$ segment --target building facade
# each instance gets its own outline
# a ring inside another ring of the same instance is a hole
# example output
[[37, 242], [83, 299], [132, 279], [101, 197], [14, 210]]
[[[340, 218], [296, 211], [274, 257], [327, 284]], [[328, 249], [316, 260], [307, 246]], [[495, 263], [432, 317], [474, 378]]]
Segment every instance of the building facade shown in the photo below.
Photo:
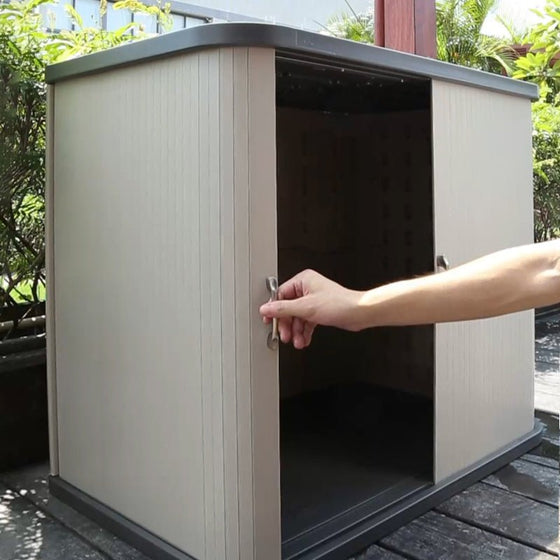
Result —
[[[320, 30], [334, 16], [354, 11], [359, 14], [371, 8], [374, 0], [288, 0], [280, 2], [275, 0], [197, 0], [196, 4], [175, 1], [171, 1], [172, 31], [206, 23], [233, 21], [262, 21], [283, 24], [311, 30]], [[124, 9], [115, 9], [113, 0], [108, 2], [106, 13], [100, 17], [100, 0], [60, 0], [57, 4], [44, 5], [40, 8], [50, 29], [71, 29], [73, 24], [64, 7], [68, 4], [72, 5], [83, 19], [85, 26], [98, 26], [113, 31], [133, 21], [140, 23], [146, 32], [151, 33], [163, 32], [158, 27], [155, 17], [131, 12]], [[155, 3], [149, 0], [145, 3]]]

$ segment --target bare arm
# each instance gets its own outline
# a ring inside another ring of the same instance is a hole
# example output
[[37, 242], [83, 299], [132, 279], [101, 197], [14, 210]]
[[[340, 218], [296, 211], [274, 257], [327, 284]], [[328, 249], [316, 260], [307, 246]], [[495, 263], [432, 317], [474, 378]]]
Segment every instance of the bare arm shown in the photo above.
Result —
[[282, 301], [262, 305], [261, 312], [266, 321], [275, 316], [280, 318], [280, 334], [284, 342], [292, 341], [297, 348], [309, 345], [315, 324], [331, 325], [353, 331], [378, 326], [422, 324], [475, 319], [501, 315], [560, 302], [560, 239], [548, 242], [513, 248], [491, 254], [443, 273], [393, 283], [364, 292], [350, 291], [312, 271], [306, 271], [295, 276], [279, 288]]
[[440, 274], [399, 282], [368, 291], [359, 299], [359, 305], [364, 312], [365, 326], [418, 324], [465, 320], [496, 316], [550, 304], [560, 301], [560, 240], [504, 250], [481, 258]]

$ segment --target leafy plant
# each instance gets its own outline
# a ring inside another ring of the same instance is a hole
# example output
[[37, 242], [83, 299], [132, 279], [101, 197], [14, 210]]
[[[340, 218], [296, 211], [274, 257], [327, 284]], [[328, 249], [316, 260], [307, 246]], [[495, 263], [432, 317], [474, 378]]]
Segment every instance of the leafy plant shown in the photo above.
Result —
[[[74, 30], [61, 30], [49, 45], [49, 53], [54, 62], [59, 62], [78, 56], [114, 47], [126, 42], [145, 38], [151, 36], [145, 32], [142, 24], [135, 22], [128, 23], [116, 30], [108, 31], [95, 26], [87, 26], [76, 10], [69, 4], [65, 8], [72, 21]], [[170, 29], [172, 23], [170, 15], [170, 5], [146, 5], [137, 0], [119, 0], [112, 5], [117, 10], [127, 10], [133, 13], [139, 13], [153, 16], [163, 29]], [[99, 22], [107, 12], [107, 0], [100, 0]]]
[[1, 264], [0, 303], [14, 303], [17, 298], [23, 299], [17, 288], [24, 282], [31, 282], [31, 297], [37, 300], [39, 285], [44, 283], [44, 243], [43, 239], [45, 139], [45, 87], [43, 83], [44, 68], [42, 47], [44, 35], [39, 26], [39, 17], [34, 10], [36, 3], [23, 6], [6, 5], [0, 11], [0, 260]]
[[542, 241], [560, 236], [560, 110], [557, 98], [552, 104], [542, 98], [533, 105], [533, 118], [534, 128], [533, 137], [534, 171], [533, 181], [534, 185], [535, 234], [535, 241]]
[[[516, 53], [503, 39], [483, 34], [482, 27], [490, 15], [495, 11], [498, 0], [436, 0], [437, 45], [438, 59], [445, 61], [499, 73], [511, 73]], [[352, 9], [351, 2], [347, 1], [349, 12], [331, 18], [325, 27], [325, 32], [335, 37], [368, 43], [374, 43], [374, 13], [372, 9], [364, 13], [357, 13]], [[505, 20], [501, 23], [513, 34], [518, 36], [520, 32]]]
[[531, 81], [539, 85], [541, 92], [545, 94], [548, 101], [554, 101], [553, 97], [560, 91], [560, 59], [557, 55], [560, 51], [560, 0], [548, 0], [542, 11], [534, 10], [541, 22], [532, 27], [527, 36], [525, 42], [531, 46], [527, 54], [516, 61], [516, 68], [513, 74], [515, 78]]
[[527, 27], [519, 24], [520, 23], [514, 21], [511, 17], [503, 15], [499, 13], [494, 13], [494, 18], [502, 27], [506, 34], [505, 39], [509, 45], [522, 45], [526, 43], [526, 39], [529, 31]]
[[482, 70], [499, 73], [505, 72], [510, 74], [515, 56], [515, 52], [503, 39], [481, 33], [483, 26], [489, 17], [496, 9], [499, 0], [437, 0], [436, 5], [437, 39], [437, 51], [439, 59], [451, 63], [478, 68]]
[[357, 13], [352, 7], [350, 3], [345, 1], [351, 13], [344, 13], [331, 17], [324, 28], [326, 33], [335, 37], [366, 43], [374, 43], [375, 22], [373, 8], [364, 13]]
[[548, 0], [543, 11], [535, 11], [541, 21], [531, 29], [526, 38], [526, 43], [530, 45], [530, 50], [516, 61], [516, 68], [513, 74], [515, 78], [533, 82], [539, 85], [540, 96], [538, 101], [533, 104], [533, 137], [534, 173], [535, 241], [541, 241], [560, 236], [560, 0]]
[[[37, 302], [44, 298], [45, 278], [44, 215], [46, 88], [44, 82], [44, 72], [47, 64], [148, 37], [139, 23], [130, 23], [112, 32], [87, 25], [71, 6], [65, 7], [73, 23], [74, 29], [52, 33], [47, 31], [45, 22], [39, 12], [40, 7], [52, 5], [51, 0], [23, 0], [0, 5], [0, 306], [13, 305], [23, 301]], [[156, 18], [163, 28], [170, 27], [169, 5], [146, 6], [137, 0], [120, 0], [113, 7], [151, 15]], [[106, 0], [100, 2], [100, 21], [107, 8]]]

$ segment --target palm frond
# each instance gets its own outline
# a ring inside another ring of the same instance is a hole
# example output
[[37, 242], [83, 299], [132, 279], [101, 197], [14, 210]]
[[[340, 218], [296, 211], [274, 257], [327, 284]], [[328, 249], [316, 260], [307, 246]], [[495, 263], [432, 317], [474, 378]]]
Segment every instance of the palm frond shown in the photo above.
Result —
[[504, 41], [497, 38], [484, 35], [481, 30], [489, 17], [496, 12], [498, 5], [498, 0], [437, 0], [436, 7], [437, 35], [437, 50], [439, 59], [453, 63], [496, 72], [511, 72], [512, 65], [511, 52]]

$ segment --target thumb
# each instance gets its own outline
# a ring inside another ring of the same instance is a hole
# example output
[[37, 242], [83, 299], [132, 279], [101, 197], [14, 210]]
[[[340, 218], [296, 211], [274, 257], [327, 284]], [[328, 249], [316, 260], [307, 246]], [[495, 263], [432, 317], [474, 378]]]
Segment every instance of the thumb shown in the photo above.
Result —
[[269, 318], [276, 318], [299, 317], [302, 311], [301, 298], [296, 300], [280, 300], [266, 303], [260, 307], [260, 312], [262, 316]]

